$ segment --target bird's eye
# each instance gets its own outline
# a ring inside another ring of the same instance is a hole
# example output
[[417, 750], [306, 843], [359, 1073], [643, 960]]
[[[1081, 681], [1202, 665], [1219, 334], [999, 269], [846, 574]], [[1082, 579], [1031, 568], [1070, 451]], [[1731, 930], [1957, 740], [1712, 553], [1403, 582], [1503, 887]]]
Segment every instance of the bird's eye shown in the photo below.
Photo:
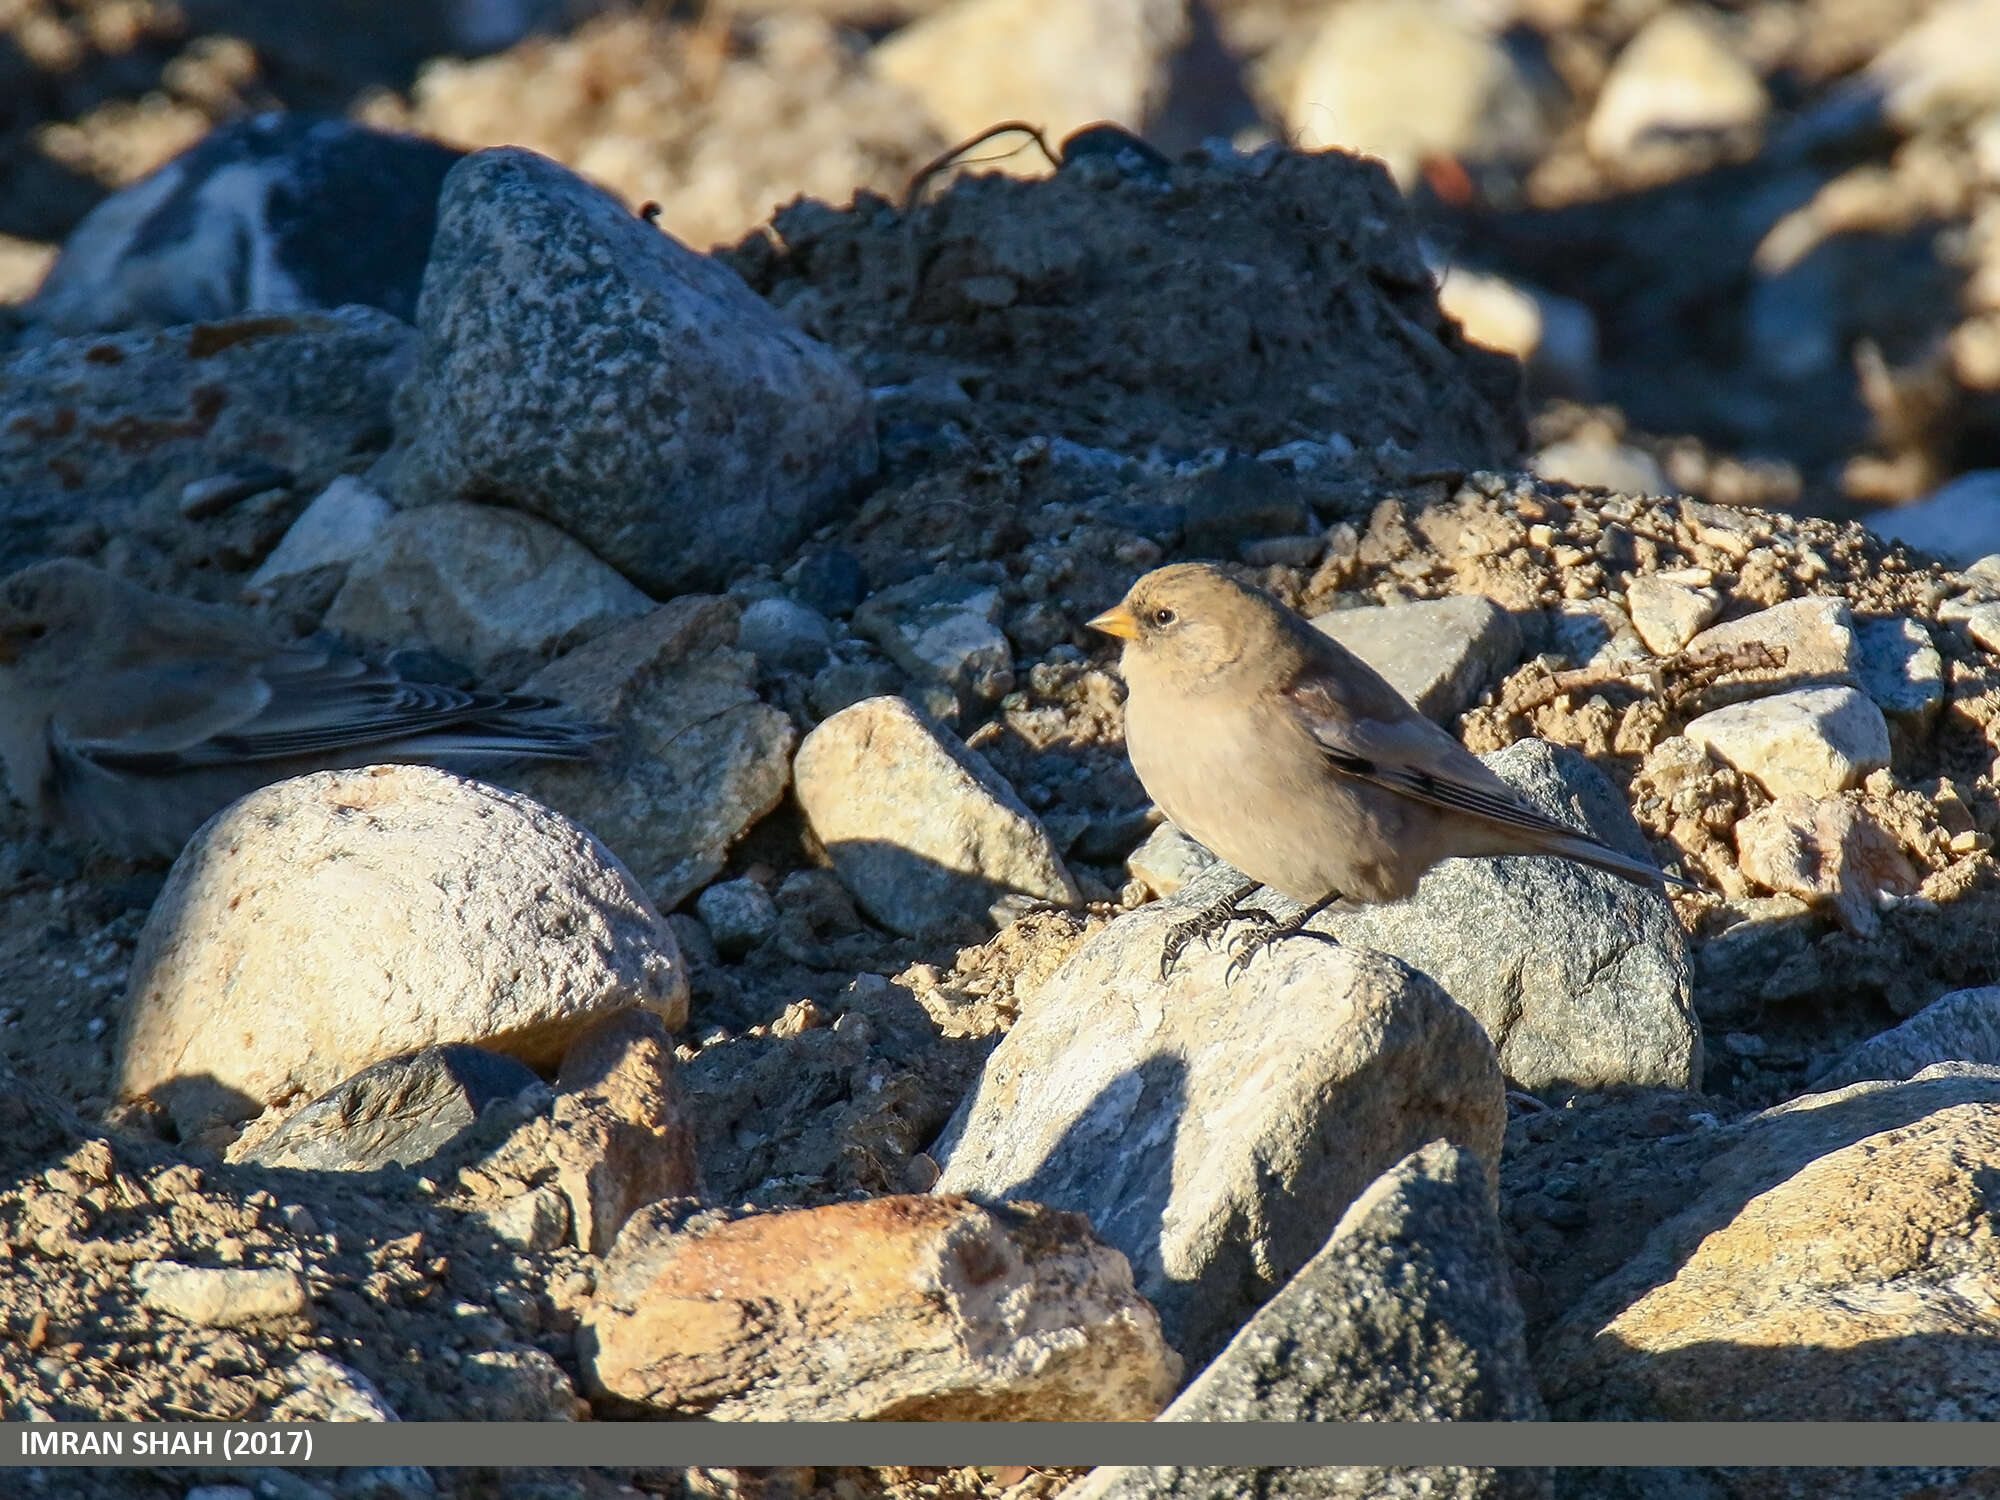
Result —
[[1166, 627], [1175, 623], [1177, 616], [1173, 609], [1162, 607], [1153, 611], [1151, 618], [1155, 626]]

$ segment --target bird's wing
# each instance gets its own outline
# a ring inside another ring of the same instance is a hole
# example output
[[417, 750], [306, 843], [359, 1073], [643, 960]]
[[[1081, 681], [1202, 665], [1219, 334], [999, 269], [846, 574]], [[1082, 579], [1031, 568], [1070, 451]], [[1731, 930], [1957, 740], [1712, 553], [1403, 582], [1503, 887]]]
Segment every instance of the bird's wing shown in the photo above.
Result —
[[[440, 742], [427, 748], [437, 751], [495, 749], [485, 741], [507, 739], [517, 753], [534, 754], [537, 748], [518, 728], [480, 723], [487, 715], [514, 718], [556, 708], [554, 701], [404, 681], [391, 672], [338, 653], [299, 648], [273, 652], [252, 670], [203, 664], [155, 667], [122, 673], [93, 686], [94, 711], [57, 714], [53, 727], [59, 749], [110, 770], [153, 773], [326, 755], [461, 730], [465, 745]], [[121, 711], [110, 706], [121, 697], [135, 707]]]
[[1588, 834], [1548, 816], [1531, 805], [1447, 733], [1414, 711], [1393, 719], [1357, 715], [1347, 710], [1337, 685], [1309, 672], [1292, 685], [1288, 697], [1334, 769], [1431, 805], [1483, 819], [1540, 838], [1598, 843]]

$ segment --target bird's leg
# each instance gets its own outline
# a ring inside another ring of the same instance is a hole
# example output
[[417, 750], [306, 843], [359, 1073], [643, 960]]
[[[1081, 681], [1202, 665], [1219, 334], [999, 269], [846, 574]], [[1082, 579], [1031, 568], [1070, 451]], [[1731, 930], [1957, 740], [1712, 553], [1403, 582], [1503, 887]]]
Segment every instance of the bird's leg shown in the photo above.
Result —
[[1270, 914], [1257, 909], [1243, 910], [1240, 904], [1258, 889], [1258, 882], [1246, 879], [1215, 902], [1168, 930], [1162, 950], [1160, 976], [1163, 981], [1169, 977], [1181, 954], [1189, 943], [1198, 938], [1206, 939], [1227, 926], [1234, 919], [1241, 918], [1267, 924], [1276, 921]]
[[1343, 898], [1337, 889], [1283, 922], [1275, 921], [1259, 930], [1243, 935], [1233, 946], [1233, 956], [1225, 975], [1225, 983], [1231, 982], [1240, 973], [1244, 972], [1253, 958], [1268, 946], [1290, 937], [1304, 937], [1341, 946], [1338, 939], [1329, 934], [1304, 931], [1309, 922]]

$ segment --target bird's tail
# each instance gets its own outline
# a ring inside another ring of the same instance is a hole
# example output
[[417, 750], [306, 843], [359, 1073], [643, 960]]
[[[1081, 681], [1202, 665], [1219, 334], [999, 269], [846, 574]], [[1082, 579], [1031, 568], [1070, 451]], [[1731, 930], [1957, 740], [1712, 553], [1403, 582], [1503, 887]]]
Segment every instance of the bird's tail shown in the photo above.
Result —
[[1663, 871], [1650, 861], [1627, 855], [1580, 833], [1548, 839], [1543, 849], [1548, 853], [1569, 859], [1606, 871], [1639, 885], [1658, 890], [1669, 885], [1691, 891], [1702, 889], [1696, 883], [1678, 875]]

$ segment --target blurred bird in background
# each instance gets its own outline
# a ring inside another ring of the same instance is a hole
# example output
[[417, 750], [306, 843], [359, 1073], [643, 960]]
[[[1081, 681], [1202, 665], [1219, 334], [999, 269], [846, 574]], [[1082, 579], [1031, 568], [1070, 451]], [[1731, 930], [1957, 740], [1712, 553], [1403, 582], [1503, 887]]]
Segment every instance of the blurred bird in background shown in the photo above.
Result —
[[312, 771], [387, 762], [420, 762], [467, 773], [522, 760], [583, 760], [608, 731], [570, 718], [555, 700], [404, 680], [392, 670], [330, 646], [275, 642], [251, 619], [230, 609], [162, 596], [79, 561], [59, 560], [29, 566], [0, 582], [0, 752], [14, 795], [51, 828], [131, 858], [172, 858], [207, 817], [257, 787]]

